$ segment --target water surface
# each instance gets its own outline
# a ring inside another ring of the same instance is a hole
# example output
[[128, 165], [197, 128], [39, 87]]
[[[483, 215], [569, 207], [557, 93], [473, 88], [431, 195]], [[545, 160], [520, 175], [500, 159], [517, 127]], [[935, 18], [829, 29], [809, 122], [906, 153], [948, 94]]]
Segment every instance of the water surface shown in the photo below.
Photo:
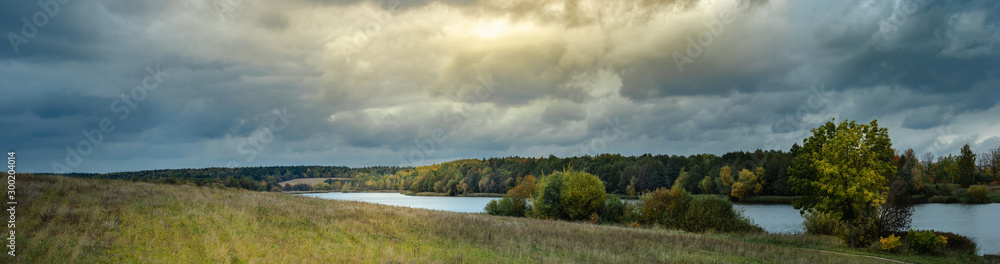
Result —
[[439, 196], [409, 196], [398, 193], [347, 193], [333, 192], [331, 193], [314, 193], [300, 194], [305, 196], [329, 199], [367, 202], [372, 203], [417, 208], [468, 213], [474, 213], [483, 212], [486, 205], [489, 201], [498, 199], [500, 198], [480, 197], [461, 197]]

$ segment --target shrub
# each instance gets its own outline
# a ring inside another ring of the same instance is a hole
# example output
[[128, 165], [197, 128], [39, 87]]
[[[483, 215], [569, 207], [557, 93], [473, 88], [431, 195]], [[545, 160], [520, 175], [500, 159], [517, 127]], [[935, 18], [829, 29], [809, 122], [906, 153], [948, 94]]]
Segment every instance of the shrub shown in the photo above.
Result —
[[909, 244], [909, 248], [923, 254], [931, 253], [935, 253], [946, 246], [947, 242], [947, 237], [937, 235], [933, 230], [928, 231], [926, 230], [920, 231], [914, 230], [910, 230], [907, 235], [907, 239]]
[[623, 202], [623, 213], [622, 218], [619, 222], [626, 223], [637, 223], [642, 220], [641, 213], [642, 203], [638, 202]]
[[605, 188], [601, 180], [596, 176], [590, 173], [575, 171], [565, 172], [562, 178], [563, 182], [563, 187], [561, 193], [561, 204], [564, 209], [569, 220], [582, 220], [586, 219], [591, 215], [600, 212], [605, 202]]
[[978, 172], [975, 175], [975, 181], [978, 182], [982, 183], [986, 183], [994, 181], [994, 177], [988, 173]]
[[948, 196], [937, 195], [930, 197], [927, 201], [927, 202], [932, 203], [956, 203], [958, 202], [957, 198], [953, 196]]
[[625, 215], [626, 206], [619, 197], [613, 195], [609, 195], [605, 200], [604, 205], [601, 211], [599, 216], [604, 222], [615, 223], [620, 223], [622, 219]]
[[713, 196], [701, 196], [693, 198], [684, 214], [685, 221], [683, 229], [694, 232], [701, 232], [712, 229], [718, 230], [729, 223], [728, 222], [736, 217], [732, 209], [732, 203], [725, 199]]
[[533, 209], [532, 213], [533, 217], [547, 219], [565, 219], [565, 212], [561, 205], [562, 180], [563, 174], [562, 172], [556, 172], [542, 179], [540, 184], [536, 188], [536, 193], [533, 205]]
[[898, 237], [893, 234], [888, 237], [884, 237], [880, 238], [880, 241], [881, 249], [888, 252], [894, 252], [901, 244], [899, 237]]
[[843, 225], [838, 218], [833, 215], [817, 211], [809, 211], [803, 215], [804, 219], [803, 224], [808, 234], [821, 235], [838, 235], [841, 231]]
[[861, 216], [854, 220], [844, 223], [838, 235], [844, 242], [847, 245], [851, 247], [863, 247], [873, 244], [878, 238], [879, 229], [875, 218], [870, 216]]
[[490, 200], [492, 201], [488, 202], [484, 209], [488, 215], [505, 215], [503, 210], [501, 210], [499, 204], [498, 200]]
[[964, 236], [948, 232], [936, 232], [934, 233], [945, 238], [946, 238], [947, 243], [944, 248], [946, 249], [959, 252], [969, 254], [975, 254], [977, 249], [977, 244], [969, 238]]
[[986, 203], [990, 202], [989, 191], [986, 186], [980, 185], [976, 185], [968, 188], [967, 192], [968, 202], [971, 203]]
[[490, 201], [485, 208], [486, 212], [491, 215], [511, 216], [520, 217], [524, 217], [529, 210], [525, 199], [521, 198], [516, 198], [506, 195], [502, 198], [503, 199]]
[[921, 194], [928, 197], [939, 195], [938, 187], [939, 186], [933, 183], [927, 183], [920, 191]]
[[946, 196], [952, 196], [953, 194], [953, 189], [952, 184], [943, 183], [938, 185], [938, 191], [939, 195]]
[[535, 187], [535, 192], [531, 214], [532, 217], [547, 219], [582, 220], [586, 220], [593, 214], [600, 214], [605, 202], [605, 187], [598, 177], [590, 173], [575, 171], [559, 171], [544, 177]]
[[640, 198], [642, 201], [641, 214], [641, 221], [646, 224], [658, 224], [665, 227], [672, 228], [679, 228], [684, 220], [684, 214], [692, 198], [690, 194], [682, 188], [676, 186], [671, 189], [660, 188], [644, 195]]
[[731, 202], [724, 198], [717, 196], [700, 196], [694, 198], [688, 206], [684, 214], [685, 223], [684, 221], [683, 229], [694, 232], [714, 231], [725, 232], [754, 232], [763, 231], [763, 229], [757, 226], [734, 210]]

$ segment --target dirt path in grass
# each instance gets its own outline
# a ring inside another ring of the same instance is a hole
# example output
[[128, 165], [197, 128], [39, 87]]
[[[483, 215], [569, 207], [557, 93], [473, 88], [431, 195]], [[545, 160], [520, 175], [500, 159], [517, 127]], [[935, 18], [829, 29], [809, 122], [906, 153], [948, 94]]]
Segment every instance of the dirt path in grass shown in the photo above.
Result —
[[807, 250], [826, 253], [836, 254], [849, 256], [864, 257], [868, 258], [881, 260], [896, 263], [908, 263], [901, 261], [895, 260], [879, 257], [873, 256], [861, 255], [846, 253], [832, 251], [813, 249], [803, 248], [801, 249]]

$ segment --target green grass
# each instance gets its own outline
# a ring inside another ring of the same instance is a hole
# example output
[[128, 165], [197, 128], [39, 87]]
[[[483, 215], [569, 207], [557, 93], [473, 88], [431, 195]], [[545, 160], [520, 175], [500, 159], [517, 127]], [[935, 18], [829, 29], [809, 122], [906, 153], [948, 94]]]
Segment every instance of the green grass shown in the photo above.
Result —
[[[526, 263], [547, 262], [598, 263], [705, 262], [777, 263], [875, 263], [884, 261], [860, 256], [814, 251], [805, 248], [871, 255], [868, 251], [843, 248], [825, 237], [769, 235], [706, 235], [659, 229], [646, 229], [435, 211], [344, 201], [328, 200], [283, 194], [179, 185], [163, 185], [122, 181], [79, 179], [51, 176], [22, 175], [18, 180], [18, 200], [23, 209], [18, 211], [18, 262], [25, 263], [324, 263], [484, 263]], [[935, 257], [888, 255], [909, 262], [938, 262], [946, 259]]]

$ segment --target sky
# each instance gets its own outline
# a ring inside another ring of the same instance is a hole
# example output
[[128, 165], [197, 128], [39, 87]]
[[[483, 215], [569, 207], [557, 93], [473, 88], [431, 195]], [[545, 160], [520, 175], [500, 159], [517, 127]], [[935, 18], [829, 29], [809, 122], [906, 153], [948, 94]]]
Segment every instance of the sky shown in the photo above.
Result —
[[685, 155], [763, 149], [786, 150], [810, 134], [810, 129], [831, 120], [877, 121], [889, 130], [894, 147], [939, 156], [957, 152], [967, 142], [977, 154], [1000, 146], [1000, 1], [884, 0], [830, 1], [752, 0], [437, 0], [297, 0], [275, 1], [239, 0], [41, 0], [19, 0], [0, 3], [0, 32], [7, 36], [0, 46], [0, 122], [4, 128], [0, 145], [15, 152], [19, 172], [105, 172], [155, 169], [277, 165], [414, 166], [465, 158], [520, 156], [534, 157], [596, 155], [601, 153]]

